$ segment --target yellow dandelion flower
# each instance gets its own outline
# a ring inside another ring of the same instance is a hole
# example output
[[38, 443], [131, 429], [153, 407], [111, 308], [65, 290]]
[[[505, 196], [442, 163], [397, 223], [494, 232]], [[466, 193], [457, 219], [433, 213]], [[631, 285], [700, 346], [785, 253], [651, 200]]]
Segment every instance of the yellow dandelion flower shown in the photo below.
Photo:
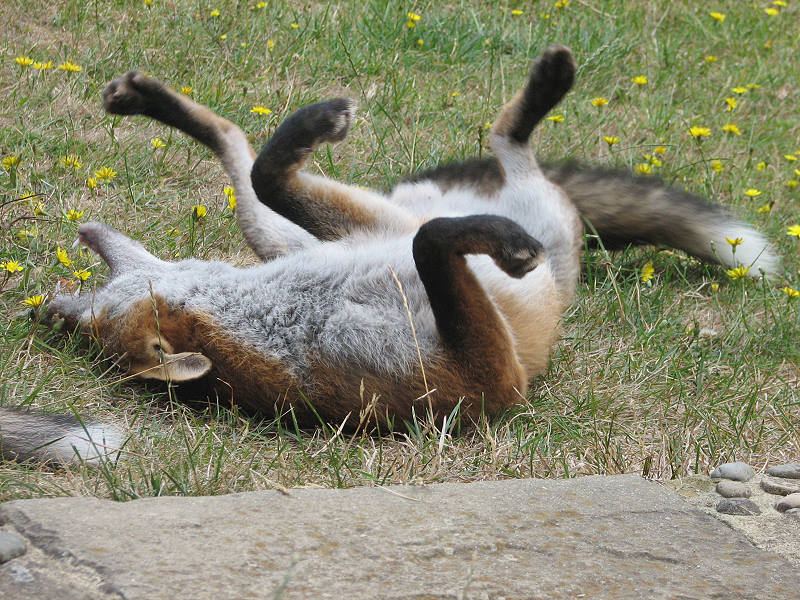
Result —
[[718, 62], [718, 58], [716, 56], [712, 55], [708, 55], [703, 59], [708, 63]]
[[795, 298], [800, 297], [800, 291], [788, 286], [787, 286], [780, 288], [780, 292], [781, 291], [786, 294], [789, 298]]
[[796, 224], [788, 227], [786, 234], [786, 235], [793, 236], [800, 238], [800, 225]]
[[520, 16], [524, 14], [524, 11], [520, 9], [512, 9], [511, 12], [512, 16]]
[[109, 167], [104, 166], [94, 172], [95, 177], [98, 182], [105, 180], [110, 180], [116, 177], [117, 173], [113, 169]]
[[760, 196], [763, 193], [759, 190], [754, 188], [750, 188], [744, 191], [744, 195], [748, 197], [753, 198]]
[[144, 0], [144, 5], [149, 7], [150, 6], [152, 5], [152, 0]]
[[631, 78], [631, 82], [632, 82], [637, 85], [645, 85], [649, 82], [648, 81], [647, 77], [644, 75], [639, 75]]
[[693, 138], [707, 137], [711, 135], [711, 129], [707, 127], [694, 126], [689, 129], [689, 133]]
[[424, 44], [424, 40], [420, 38], [421, 39], [418, 39], [416, 43], [417, 43], [418, 46], [423, 46]]
[[730, 238], [726, 236], [725, 239], [728, 244], [735, 248], [743, 242], [743, 238], [739, 237], [735, 238]]
[[80, 160], [79, 156], [73, 154], [72, 154], [61, 157], [60, 164], [65, 168], [72, 168], [77, 169], [83, 166], [83, 164]]
[[711, 18], [719, 22], [724, 22], [725, 18], [726, 18], [725, 14], [718, 12], [711, 12], [709, 13], [711, 17]]
[[34, 215], [39, 216], [43, 215], [46, 211], [44, 202], [36, 202], [33, 206], [33, 211]]
[[89, 177], [88, 179], [87, 177], [86, 183], [87, 187], [91, 190], [93, 190], [97, 187], [98, 183], [97, 179], [93, 177]]
[[792, 154], [786, 154], [783, 158], [789, 161], [797, 161], [798, 159], [798, 157]]
[[256, 114], [264, 116], [272, 113], [272, 110], [262, 105], [254, 105], [250, 110], [250, 112]]
[[601, 97], [598, 96], [591, 99], [590, 102], [592, 106], [599, 107], [604, 106], [608, 104], [608, 99]]
[[30, 238], [34, 237], [38, 234], [35, 229], [23, 229], [18, 231], [16, 235], [20, 240], [25, 241], [29, 240]]
[[749, 89], [759, 89], [761, 86], [759, 84], [753, 83], [749, 83], [745, 86]]
[[717, 283], [712, 283], [711, 285], [711, 289], [713, 293], [714, 293], [718, 292], [719, 288], [719, 284]]
[[180, 234], [182, 232], [178, 229], [174, 228], [172, 230], [171, 228], [168, 232], [169, 235], [174, 235], [176, 236]]
[[270, 51], [274, 49], [275, 43], [274, 41], [270, 39], [270, 40], [267, 41], [267, 49], [270, 50]]
[[554, 5], [555, 8], [564, 8], [569, 6], [570, 1], [568, 0], [558, 0]]
[[14, 61], [22, 67], [28, 67], [34, 63], [33, 59], [25, 55], [15, 57]]
[[771, 211], [771, 206], [770, 204], [767, 204], [763, 205], [757, 209], [757, 213], [763, 214]]
[[762, 161], [758, 163], [757, 162], [756, 168], [758, 171], [762, 171], [766, 168], [767, 164], [766, 162]]
[[7, 155], [0, 161], [0, 165], [7, 171], [11, 171], [10, 170], [15, 167], [19, 164], [19, 159], [17, 155]]
[[194, 90], [191, 86], [183, 86], [180, 88], [180, 92], [185, 95], [192, 95]]
[[192, 206], [192, 214], [195, 219], [201, 219], [207, 216], [207, 210], [205, 206], [199, 204]]
[[800, 169], [794, 169], [794, 174], [798, 176], [800, 176]]
[[738, 105], [738, 101], [735, 98], [731, 97], [726, 97], [724, 100], [727, 106], [727, 111], [731, 111]]
[[747, 93], [748, 89], [746, 87], [738, 86], [738, 87], [731, 88], [733, 92], [740, 95]]
[[734, 134], [735, 135], [741, 135], [741, 131], [740, 130], [736, 124], [729, 123], [722, 126], [723, 131]]
[[65, 266], [69, 266], [72, 264], [72, 260], [68, 256], [67, 251], [60, 247], [57, 247], [56, 253], [59, 263]]
[[726, 269], [726, 273], [731, 279], [736, 280], [746, 276], [750, 269], [750, 267], [739, 266], [733, 269], [727, 270]]
[[212, 9], [209, 13], [209, 17], [213, 17], [211, 18], [217, 17], [220, 15], [220, 11], [217, 9]]
[[299, 24], [297, 23], [291, 23], [290, 26], [293, 29], [297, 29], [299, 28]]
[[655, 167], [661, 167], [663, 164], [661, 160], [654, 156], [648, 158], [649, 161], [650, 159], [650, 164]]
[[667, 153], [667, 148], [664, 146], [658, 146], [652, 151], [656, 154], [663, 156]]
[[555, 123], [559, 123], [564, 121], [565, 119], [564, 115], [559, 114], [555, 114], [547, 117], [545, 118]]
[[228, 36], [227, 34], [221, 34], [219, 37], [220, 40], [226, 40]]
[[641, 281], [646, 283], [652, 281], [654, 274], [654, 268], [652, 262], [648, 262], [643, 265], [641, 269], [640, 274]]
[[775, 8], [769, 7], [763, 9], [764, 13], [765, 13], [769, 16], [776, 16], [779, 14], [779, 10]]
[[452, 91], [449, 96], [454, 98], [459, 96], [460, 94], [460, 92], [456, 91]]
[[27, 298], [22, 301], [23, 304], [32, 307], [39, 307], [44, 303], [45, 299], [45, 295], [35, 295]]
[[81, 66], [69, 61], [66, 61], [58, 65], [57, 69], [62, 70], [66, 72], [79, 72], [83, 70]]
[[228, 200], [228, 208], [233, 211], [236, 207], [236, 203], [235, 190], [232, 186], [227, 186], [222, 190], [226, 196]]
[[786, 181], [786, 186], [790, 188], [795, 188], [799, 186], [800, 186], [800, 181], [793, 179]]
[[256, 3], [255, 7], [258, 9], [262, 9], [266, 8], [267, 4], [267, 2], [262, 2], [264, 1]]
[[604, 135], [603, 140], [608, 144], [609, 148], [620, 141], [618, 137], [614, 136], [605, 136]]
[[23, 271], [24, 267], [17, 262], [12, 260], [0, 262], [0, 269], [9, 273], [12, 274], [16, 272]]
[[160, 138], [156, 137], [151, 139], [151, 144], [154, 149], [165, 147], [166, 145]]
[[773, 5], [781, 7], [786, 7], [789, 5], [783, 0], [774, 0], [772, 3]]
[[40, 62], [36, 61], [38, 62], [34, 62], [32, 66], [34, 69], [42, 71], [51, 69], [53, 67], [53, 63], [52, 61]]
[[82, 282], [86, 281], [91, 277], [92, 273], [90, 270], [85, 269], [81, 269], [73, 272], [72, 274], [75, 278]]
[[652, 168], [651, 164], [646, 163], [643, 163], [635, 165], [634, 169], [637, 174], [646, 175], [652, 173]]
[[719, 160], [715, 160], [717, 159], [711, 161], [710, 165], [712, 169], [716, 172], [721, 172], [723, 169], [723, 163]]
[[70, 209], [65, 215], [67, 220], [71, 222], [78, 222], [83, 215], [85, 211], [78, 211], [74, 209]]

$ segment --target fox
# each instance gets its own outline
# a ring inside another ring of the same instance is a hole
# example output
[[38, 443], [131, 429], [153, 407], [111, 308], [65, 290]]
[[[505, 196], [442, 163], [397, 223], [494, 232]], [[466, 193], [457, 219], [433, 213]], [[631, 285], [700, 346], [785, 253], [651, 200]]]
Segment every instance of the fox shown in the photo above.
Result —
[[[774, 275], [780, 263], [763, 235], [703, 199], [652, 180], [573, 164], [540, 167], [529, 141], [533, 129], [573, 86], [576, 64], [570, 49], [553, 44], [534, 60], [526, 83], [494, 119], [487, 139], [494, 157], [443, 166], [410, 176], [385, 193], [345, 184], [302, 169], [317, 146], [343, 141], [355, 119], [355, 101], [340, 97], [298, 108], [281, 123], [257, 155], [238, 126], [155, 79], [133, 71], [111, 81], [103, 93], [104, 110], [114, 115], [143, 115], [177, 129], [208, 147], [221, 163], [237, 194], [236, 218], [245, 240], [263, 263], [245, 269], [223, 262], [192, 259], [169, 263], [154, 256], [140, 243], [104, 224], [91, 222], [79, 226], [79, 240], [109, 266], [108, 282], [89, 293], [56, 295], [47, 305], [48, 320], [101, 342], [104, 354], [138, 379], [194, 384], [245, 409], [266, 415], [292, 414], [302, 422], [369, 422], [389, 430], [425, 415], [440, 419], [456, 413], [472, 423], [525, 401], [531, 380], [546, 373], [563, 314], [573, 301], [579, 279], [585, 225], [608, 250], [635, 244], [664, 244], [722, 265], [748, 264], [753, 274]], [[0, 409], [0, 442], [4, 455], [70, 461], [69, 452], [47, 450], [44, 439], [73, 445], [72, 460], [93, 459], [125, 438], [112, 424], [78, 423], [76, 418]], [[733, 256], [724, 237], [743, 239]], [[103, 443], [91, 445], [96, 435], [107, 436]]]

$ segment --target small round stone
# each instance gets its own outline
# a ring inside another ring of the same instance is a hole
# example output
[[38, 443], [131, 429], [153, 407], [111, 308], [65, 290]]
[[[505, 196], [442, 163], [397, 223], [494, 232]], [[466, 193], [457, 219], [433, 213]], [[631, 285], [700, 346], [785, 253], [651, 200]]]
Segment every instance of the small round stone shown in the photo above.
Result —
[[764, 476], [760, 483], [761, 488], [766, 492], [772, 494], [785, 496], [794, 493], [800, 492], [800, 482], [795, 483], [787, 480], [776, 479]]
[[717, 484], [716, 489], [717, 493], [725, 498], [749, 498], [752, 493], [750, 489], [746, 484], [741, 482], [724, 479]]
[[776, 510], [780, 512], [785, 512], [792, 509], [800, 508], [800, 493], [794, 493], [786, 496], [775, 505]]
[[769, 468], [766, 472], [767, 474], [772, 476], [793, 479], [800, 479], [800, 462], [794, 462], [781, 465], [777, 465]]
[[761, 510], [752, 500], [745, 498], [725, 498], [717, 504], [716, 510], [721, 513], [730, 515], [751, 516], [761, 514]]
[[26, 552], [26, 543], [24, 539], [15, 534], [4, 531], [0, 531], [0, 564], [4, 563], [12, 559], [22, 555]]
[[710, 478], [719, 478], [745, 482], [750, 480], [755, 474], [754, 468], [743, 462], [734, 462], [720, 465], [710, 473]]

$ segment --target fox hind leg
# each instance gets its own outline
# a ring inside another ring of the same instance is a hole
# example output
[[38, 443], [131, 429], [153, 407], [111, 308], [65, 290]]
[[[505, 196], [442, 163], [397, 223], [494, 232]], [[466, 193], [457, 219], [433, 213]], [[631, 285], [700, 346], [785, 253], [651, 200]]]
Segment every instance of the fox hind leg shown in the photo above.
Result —
[[413, 231], [417, 224], [407, 212], [391, 203], [380, 194], [354, 186], [350, 186], [301, 170], [309, 156], [321, 143], [342, 141], [354, 119], [355, 103], [350, 99], [338, 98], [305, 106], [297, 110], [284, 120], [258, 155], [252, 170], [252, 182], [259, 199], [273, 210], [301, 226], [318, 238], [325, 240], [337, 239], [359, 230], [380, 230]]

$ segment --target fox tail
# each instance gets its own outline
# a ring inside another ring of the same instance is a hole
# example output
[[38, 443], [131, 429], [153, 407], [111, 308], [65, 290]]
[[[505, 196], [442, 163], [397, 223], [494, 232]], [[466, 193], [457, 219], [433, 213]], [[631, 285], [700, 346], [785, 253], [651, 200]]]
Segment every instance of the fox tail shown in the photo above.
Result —
[[[748, 274], [754, 277], [775, 275], [780, 267], [780, 259], [774, 253], [765, 237], [750, 226], [734, 218], [721, 207], [709, 204], [699, 197], [673, 187], [666, 186], [656, 178], [635, 176], [621, 172], [590, 168], [574, 163], [544, 166], [545, 176], [563, 188], [582, 216], [590, 224], [589, 231], [594, 229], [607, 249], [620, 249], [632, 244], [660, 244], [683, 250], [705, 261], [721, 263], [731, 268], [742, 266], [750, 268]], [[726, 240], [742, 239], [737, 246]]]
[[91, 464], [97, 462], [103, 457], [117, 452], [125, 442], [127, 436], [114, 425], [92, 422], [84, 422], [72, 415], [53, 415], [7, 407], [0, 407], [0, 458], [19, 461], [31, 459], [41, 462], [58, 463], [62, 464], [84, 462]]

